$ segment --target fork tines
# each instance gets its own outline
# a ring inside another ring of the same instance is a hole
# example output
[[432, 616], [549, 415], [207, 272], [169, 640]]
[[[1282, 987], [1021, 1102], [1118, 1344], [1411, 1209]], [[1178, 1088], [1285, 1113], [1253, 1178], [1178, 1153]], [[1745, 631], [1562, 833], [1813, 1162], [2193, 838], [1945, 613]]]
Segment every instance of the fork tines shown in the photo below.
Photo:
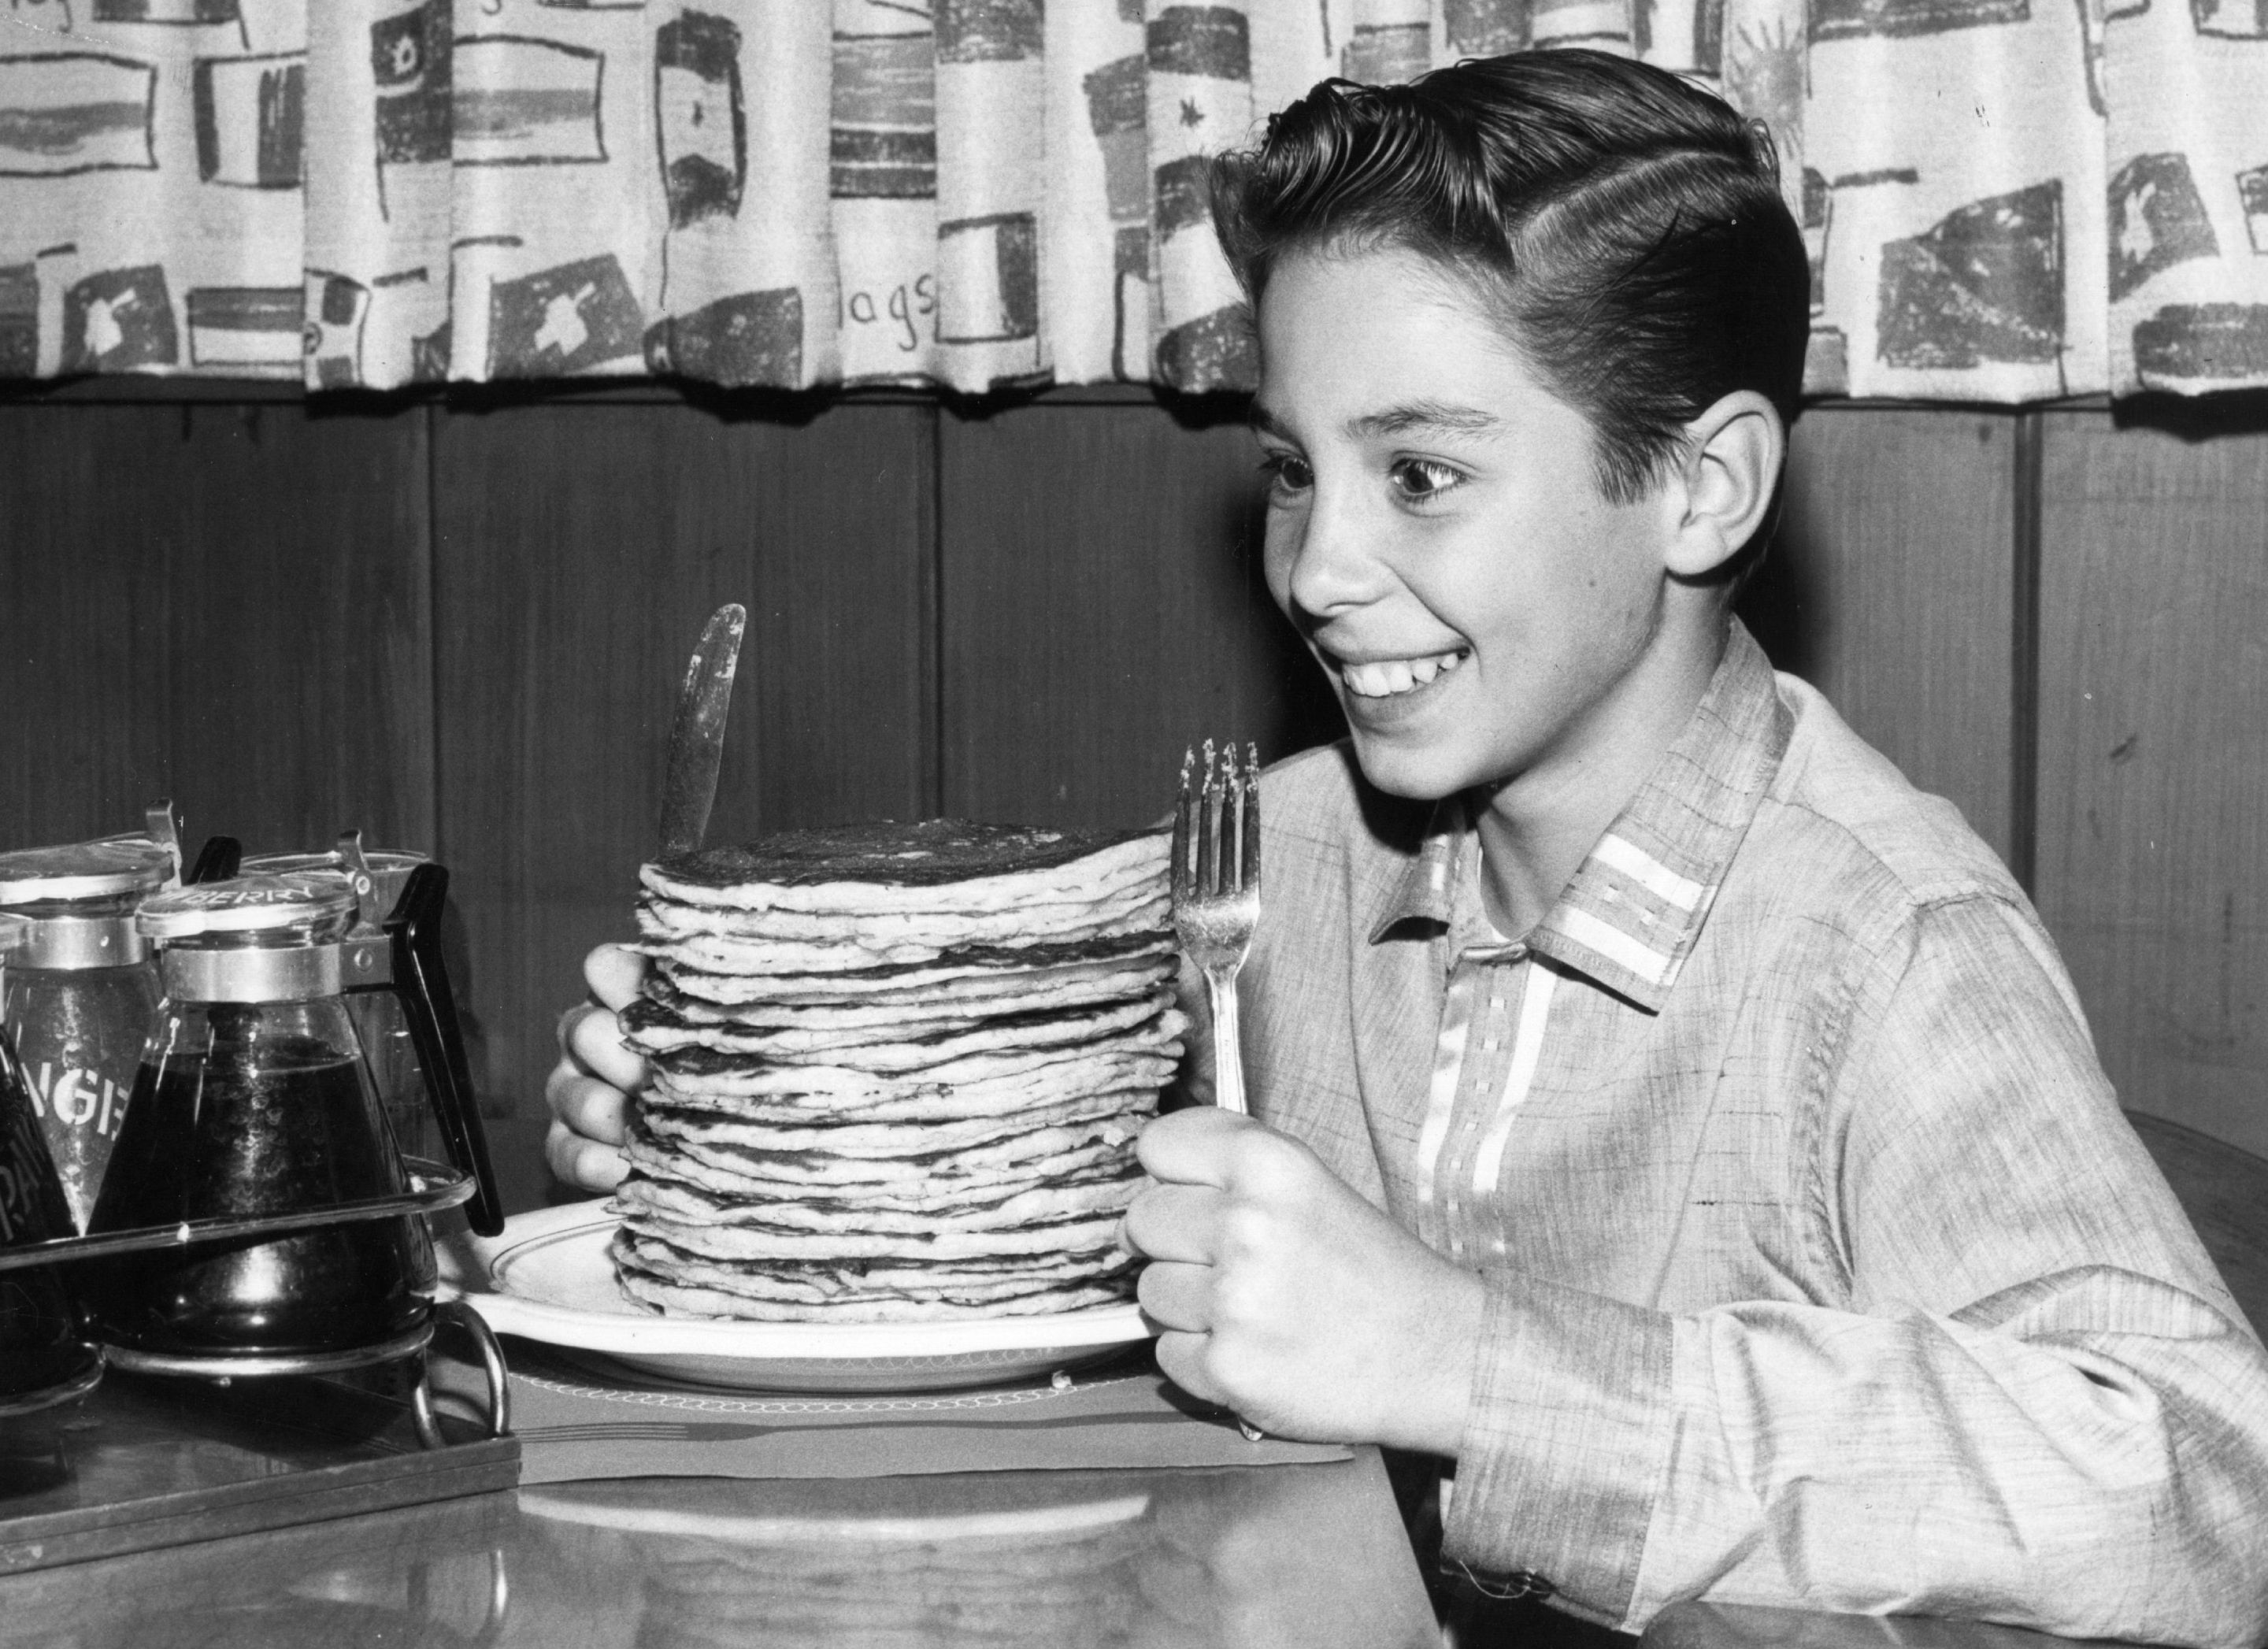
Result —
[[1233, 743], [1217, 750], [1214, 741], [1207, 739], [1201, 750], [1185, 750], [1174, 820], [1171, 861], [1173, 894], [1177, 905], [1194, 898], [1215, 897], [1256, 887], [1259, 874], [1258, 760], [1256, 744], [1247, 744], [1241, 754]]

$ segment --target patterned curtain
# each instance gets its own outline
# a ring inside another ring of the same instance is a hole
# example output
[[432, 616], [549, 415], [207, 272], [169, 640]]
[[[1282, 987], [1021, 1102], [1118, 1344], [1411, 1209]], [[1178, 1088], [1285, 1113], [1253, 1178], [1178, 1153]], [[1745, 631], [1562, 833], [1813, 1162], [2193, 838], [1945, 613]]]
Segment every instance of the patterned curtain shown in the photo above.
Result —
[[1250, 383], [1249, 327], [1210, 232], [1201, 159], [1323, 76], [1394, 82], [1459, 58], [1530, 46], [1602, 46], [1694, 76], [1772, 126], [1814, 261], [1810, 386], [1822, 393], [1977, 401], [2268, 386], [2268, 0], [0, 0], [0, 379], [126, 372], [303, 378], [309, 389], [596, 375], [664, 375], [740, 386], [929, 382], [967, 393], [1038, 382], [1150, 381], [1195, 392]]

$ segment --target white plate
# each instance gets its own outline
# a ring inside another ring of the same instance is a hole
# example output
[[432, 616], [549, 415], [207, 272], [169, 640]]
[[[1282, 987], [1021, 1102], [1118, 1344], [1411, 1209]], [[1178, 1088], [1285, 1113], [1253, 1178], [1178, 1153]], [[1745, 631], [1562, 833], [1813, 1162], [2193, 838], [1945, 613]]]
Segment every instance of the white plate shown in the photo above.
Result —
[[748, 1322], [658, 1316], [622, 1296], [607, 1249], [618, 1220], [603, 1202], [571, 1204], [514, 1216], [496, 1239], [460, 1238], [444, 1256], [445, 1285], [476, 1308], [492, 1329], [574, 1351], [594, 1353], [660, 1379], [744, 1389], [811, 1392], [934, 1391], [1007, 1382], [1086, 1364], [1150, 1336], [1152, 1331], [1133, 1303], [1049, 1315], [906, 1324], [822, 1324]]

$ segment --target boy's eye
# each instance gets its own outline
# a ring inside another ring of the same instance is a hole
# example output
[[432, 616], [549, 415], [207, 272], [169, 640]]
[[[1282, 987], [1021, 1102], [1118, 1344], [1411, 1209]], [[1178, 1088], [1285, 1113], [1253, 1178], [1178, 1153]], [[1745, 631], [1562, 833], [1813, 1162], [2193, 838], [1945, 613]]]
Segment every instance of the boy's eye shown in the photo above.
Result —
[[1406, 458], [1396, 460], [1389, 468], [1389, 479], [1395, 491], [1406, 502], [1419, 504], [1430, 503], [1464, 482], [1464, 475], [1447, 465], [1425, 459]]
[[1303, 490], [1312, 484], [1312, 473], [1304, 460], [1289, 453], [1270, 450], [1263, 454], [1259, 467], [1270, 479], [1271, 490], [1286, 491]]

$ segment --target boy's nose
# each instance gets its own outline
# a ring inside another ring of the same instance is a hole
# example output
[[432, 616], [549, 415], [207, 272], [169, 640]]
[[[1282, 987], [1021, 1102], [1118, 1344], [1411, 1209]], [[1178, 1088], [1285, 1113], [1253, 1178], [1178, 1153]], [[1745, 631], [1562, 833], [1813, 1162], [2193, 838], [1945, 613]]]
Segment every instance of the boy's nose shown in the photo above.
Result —
[[1295, 530], [1297, 536], [1291, 558], [1288, 593], [1294, 608], [1322, 620], [1374, 600], [1384, 591], [1384, 568], [1374, 552], [1375, 526], [1366, 521], [1357, 501], [1332, 495], [1330, 490], [1320, 488]]

